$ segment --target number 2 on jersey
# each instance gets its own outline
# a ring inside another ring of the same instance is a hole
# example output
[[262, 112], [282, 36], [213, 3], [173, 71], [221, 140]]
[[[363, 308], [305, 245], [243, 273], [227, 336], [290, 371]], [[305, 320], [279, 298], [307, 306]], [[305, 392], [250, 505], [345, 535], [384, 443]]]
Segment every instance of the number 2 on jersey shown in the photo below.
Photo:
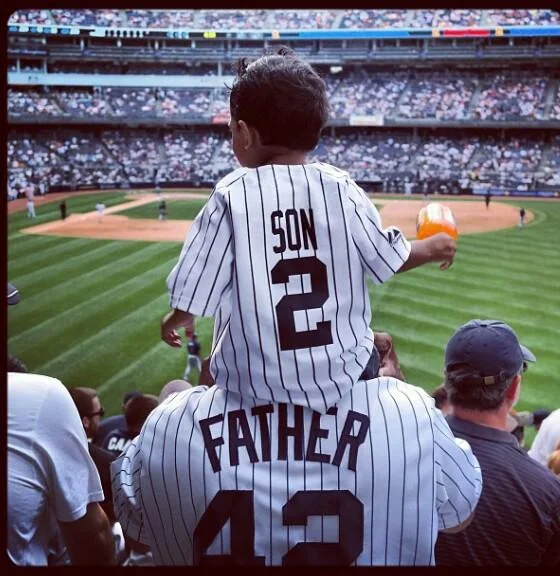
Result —
[[[348, 565], [355, 561], [363, 549], [363, 535], [364, 521], [363, 504], [348, 490], [297, 491], [282, 508], [282, 517], [284, 526], [306, 526], [308, 516], [338, 516], [339, 534], [339, 542], [299, 542], [282, 557], [282, 565]], [[222, 490], [217, 493], [202, 516], [195, 529], [193, 539], [194, 565], [219, 565], [228, 564], [256, 566], [265, 564], [265, 556], [256, 556], [254, 552], [255, 528], [253, 494], [252, 490]], [[205, 553], [229, 519], [230, 525], [230, 555], [209, 555]]]
[[311, 292], [285, 295], [280, 300], [276, 306], [276, 312], [281, 350], [292, 350], [332, 344], [333, 340], [330, 321], [317, 322], [315, 330], [296, 331], [294, 313], [298, 311], [320, 308], [329, 297], [327, 272], [324, 262], [313, 256], [308, 257], [281, 260], [271, 269], [271, 279], [273, 284], [285, 284], [289, 282], [290, 276], [309, 274], [311, 282]]

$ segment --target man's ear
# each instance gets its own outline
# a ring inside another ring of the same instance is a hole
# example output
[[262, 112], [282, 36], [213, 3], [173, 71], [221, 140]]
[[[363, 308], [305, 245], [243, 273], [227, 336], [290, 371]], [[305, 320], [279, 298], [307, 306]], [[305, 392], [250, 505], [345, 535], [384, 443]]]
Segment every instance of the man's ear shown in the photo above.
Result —
[[507, 390], [506, 395], [512, 406], [516, 404], [519, 398], [521, 391], [521, 382], [522, 378], [520, 374], [517, 374], [513, 379]]
[[82, 424], [85, 430], [86, 429], [87, 429], [89, 425], [90, 421], [89, 417], [85, 416], [84, 416], [80, 419], [82, 420]]

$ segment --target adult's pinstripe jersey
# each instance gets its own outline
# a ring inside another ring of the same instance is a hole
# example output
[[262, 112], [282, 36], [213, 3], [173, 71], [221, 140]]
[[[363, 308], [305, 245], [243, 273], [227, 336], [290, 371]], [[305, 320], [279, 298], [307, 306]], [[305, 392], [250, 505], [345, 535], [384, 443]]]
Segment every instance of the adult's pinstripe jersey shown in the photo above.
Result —
[[454, 438], [444, 418], [424, 391], [390, 377], [359, 382], [324, 415], [302, 406], [264, 402], [219, 388], [200, 386], [175, 395], [151, 413], [141, 433], [112, 468], [115, 511], [126, 535], [150, 546], [156, 564], [202, 564], [214, 561], [274, 565], [300, 564], [433, 565], [437, 530], [459, 525], [472, 513], [482, 489], [479, 465], [466, 442]]
[[324, 413], [359, 379], [372, 351], [371, 311], [365, 272], [378, 284], [393, 276], [408, 258], [411, 246], [397, 228], [383, 229], [379, 213], [363, 191], [344, 172], [326, 164], [315, 163], [304, 165], [268, 165], [253, 169], [242, 168], [231, 173], [218, 183], [207, 203], [193, 223], [178, 261], [167, 279], [171, 307], [190, 312], [196, 316], [216, 316], [220, 308], [221, 321], [214, 344], [210, 369], [218, 386], [260, 399], [303, 405]]

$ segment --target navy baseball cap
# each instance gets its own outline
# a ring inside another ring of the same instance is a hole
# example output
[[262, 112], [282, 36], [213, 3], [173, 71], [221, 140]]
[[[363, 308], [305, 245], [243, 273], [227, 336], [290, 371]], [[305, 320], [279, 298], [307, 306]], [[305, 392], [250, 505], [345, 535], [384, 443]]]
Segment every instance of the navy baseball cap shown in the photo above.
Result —
[[521, 344], [512, 328], [503, 322], [496, 320], [482, 320], [476, 319], [465, 324], [458, 329], [448, 342], [445, 353], [445, 369], [447, 376], [455, 381], [464, 380], [472, 384], [489, 385], [497, 384], [521, 372], [524, 362], [533, 362], [537, 359], [530, 350]]
[[143, 396], [143, 392], [135, 390], [137, 391], [131, 391], [124, 394], [123, 399], [123, 404], [125, 404], [132, 399], [136, 397]]
[[20, 294], [18, 289], [13, 285], [9, 283], [7, 285], [7, 291], [8, 305], [14, 305], [19, 303], [20, 299]]

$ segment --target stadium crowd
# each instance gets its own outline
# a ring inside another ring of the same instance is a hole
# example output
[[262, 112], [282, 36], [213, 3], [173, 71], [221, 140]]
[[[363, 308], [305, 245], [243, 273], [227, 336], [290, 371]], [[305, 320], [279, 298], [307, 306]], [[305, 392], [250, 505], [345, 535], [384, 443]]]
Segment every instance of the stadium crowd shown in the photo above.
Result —
[[484, 120], [488, 119], [501, 120], [526, 119], [542, 119], [544, 115], [544, 98], [548, 85], [549, 79], [543, 76], [531, 76], [517, 72], [511, 72], [509, 77], [504, 74], [498, 74], [492, 77], [487, 87], [483, 88], [473, 112], [474, 118]]
[[[501, 70], [484, 73], [470, 70], [437, 72], [413, 69], [389, 72], [365, 68], [349, 68], [337, 73], [323, 72], [331, 104], [331, 117], [338, 119], [347, 119], [354, 115], [377, 115], [398, 119], [477, 120], [510, 121], [519, 120], [530, 121], [558, 119], [560, 115], [558, 79], [528, 72], [507, 72]], [[224, 88], [134, 88], [116, 87], [73, 89], [56, 87], [30, 89], [10, 87], [8, 91], [8, 113], [13, 116], [38, 115], [61, 116], [154, 117], [210, 117], [228, 111], [228, 91]], [[212, 71], [208, 66], [198, 70], [202, 75]], [[551, 90], [557, 99], [546, 100]]]
[[[11, 135], [8, 139], [8, 169], [10, 188], [22, 194], [29, 180], [37, 184], [46, 177], [49, 187], [62, 185], [152, 183], [154, 169], [161, 168], [160, 183], [187, 181], [209, 184], [235, 166], [236, 162], [231, 152], [229, 139], [223, 131], [192, 131], [161, 129], [156, 132], [144, 130], [104, 130], [100, 133], [66, 130], [57, 132], [45, 131], [22, 135]], [[452, 180], [467, 179], [469, 188], [476, 181], [485, 181], [522, 189], [536, 185], [555, 186], [559, 185], [558, 170], [560, 159], [558, 138], [549, 142], [541, 138], [514, 138], [498, 139], [492, 136], [445, 136], [424, 134], [414, 138], [410, 132], [381, 130], [373, 131], [361, 128], [332, 134], [326, 133], [311, 156], [315, 160], [333, 162], [347, 170], [358, 181], [371, 182], [398, 179], [401, 192], [404, 179], [413, 178], [423, 180], [435, 172], [442, 178]]]
[[44, 10], [18, 10], [10, 15], [9, 23], [27, 23], [96, 26], [116, 26], [146, 28], [169, 28], [192, 27], [200, 29], [259, 29], [328, 28], [366, 28], [409, 27], [413, 28], [450, 26], [465, 27], [492, 25], [538, 25], [559, 24], [560, 18], [557, 11], [546, 9], [495, 9], [491, 10], [469, 9], [377, 10], [169, 10], [61, 9]]

